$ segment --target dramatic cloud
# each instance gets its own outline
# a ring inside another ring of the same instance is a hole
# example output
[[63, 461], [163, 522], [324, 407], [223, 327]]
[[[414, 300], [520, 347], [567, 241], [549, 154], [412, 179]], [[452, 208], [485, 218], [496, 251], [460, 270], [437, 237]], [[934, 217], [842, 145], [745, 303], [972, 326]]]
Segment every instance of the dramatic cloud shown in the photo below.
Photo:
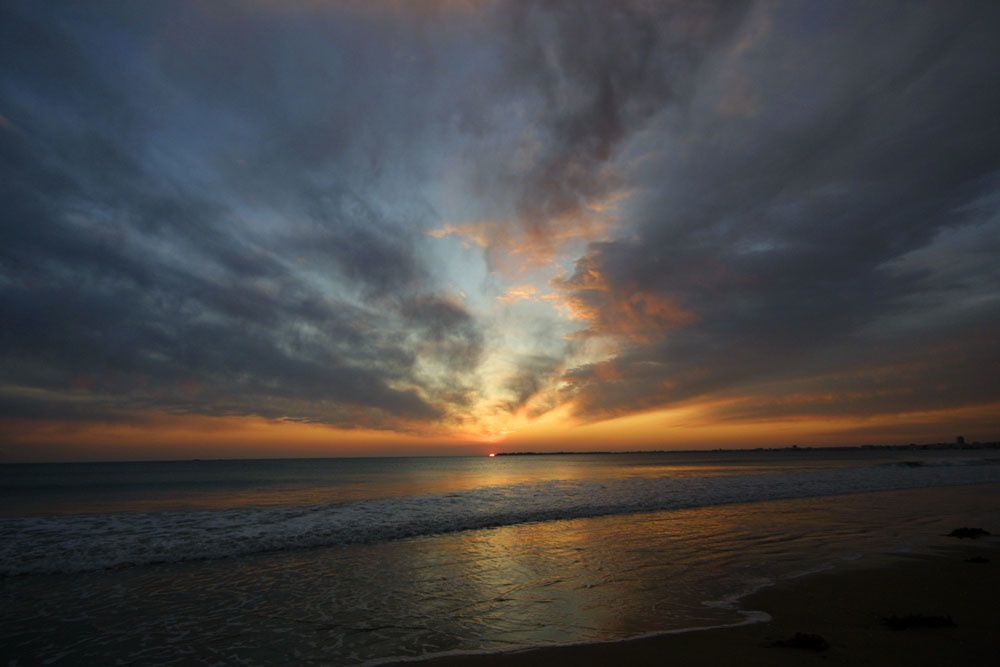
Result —
[[742, 422], [811, 418], [880, 419], [923, 411], [972, 410], [1000, 402], [1000, 352], [995, 340], [1000, 310], [1000, 6], [987, 2], [836, 3], [627, 1], [345, 2], [6, 3], [0, 15], [0, 416], [5, 423], [131, 421], [149, 413], [232, 418], [250, 416], [465, 438], [495, 438], [558, 407], [584, 422], [702, 402], [712, 419]]
[[636, 318], [619, 314], [630, 304], [671, 303], [670, 309], [639, 308], [649, 324], [640, 329], [657, 338], [628, 345], [613, 362], [621, 378], [607, 383], [583, 367], [572, 374], [581, 391], [581, 411], [596, 416], [709, 396], [739, 398], [734, 414], [745, 417], [779, 417], [803, 414], [871, 414], [1000, 401], [999, 351], [991, 334], [1000, 318], [995, 267], [1000, 176], [1000, 89], [987, 83], [999, 74], [998, 8], [984, 3], [920, 6], [908, 2], [900, 7], [759, 5], [730, 46], [720, 51], [685, 108], [668, 111], [642, 139], [644, 158], [634, 177], [647, 194], [635, 208], [634, 235], [594, 246], [562, 286], [599, 331], [631, 334]]

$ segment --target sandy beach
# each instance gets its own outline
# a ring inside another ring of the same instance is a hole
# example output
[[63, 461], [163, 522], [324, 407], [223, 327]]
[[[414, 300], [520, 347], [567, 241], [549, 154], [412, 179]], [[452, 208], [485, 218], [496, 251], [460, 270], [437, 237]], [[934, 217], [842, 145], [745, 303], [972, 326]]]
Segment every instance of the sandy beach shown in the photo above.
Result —
[[[429, 661], [439, 667], [464, 665], [479, 667], [565, 664], [582, 665], [732, 665], [995, 665], [1000, 657], [1000, 611], [996, 591], [1000, 590], [1000, 549], [996, 537], [970, 543], [965, 541], [932, 554], [895, 556], [879, 567], [848, 569], [802, 577], [753, 594], [742, 601], [741, 609], [765, 611], [773, 617], [770, 622], [613, 642], [547, 648], [488, 655], [451, 656]], [[890, 629], [884, 619], [918, 614], [927, 617], [950, 617], [954, 627]], [[774, 645], [797, 634], [819, 635], [828, 645], [822, 650]]]

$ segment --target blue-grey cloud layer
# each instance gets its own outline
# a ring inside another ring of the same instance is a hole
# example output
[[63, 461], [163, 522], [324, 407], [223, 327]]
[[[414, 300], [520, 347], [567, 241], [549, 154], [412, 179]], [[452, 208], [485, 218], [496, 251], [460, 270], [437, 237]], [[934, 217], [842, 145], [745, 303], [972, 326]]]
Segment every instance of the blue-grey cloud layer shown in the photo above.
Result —
[[[419, 43], [400, 43], [395, 56], [382, 48], [396, 38], [332, 19], [318, 25], [307, 15], [277, 21], [273, 15], [203, 13], [195, 6], [172, 5], [156, 16], [137, 16], [127, 4], [116, 14], [74, 5], [45, 7], [30, 3], [10, 9], [3, 24], [3, 187], [2, 289], [5, 410], [9, 415], [108, 416], [138, 408], [305, 418], [347, 425], [393, 425], [398, 420], [435, 420], [462, 401], [463, 377], [478, 361], [482, 334], [463, 308], [438, 290], [419, 251], [428, 212], [406, 179], [420, 166], [410, 150], [431, 110], [415, 103], [433, 66], [408, 60], [428, 50]], [[418, 354], [450, 377], [447, 395], [415, 371]]]

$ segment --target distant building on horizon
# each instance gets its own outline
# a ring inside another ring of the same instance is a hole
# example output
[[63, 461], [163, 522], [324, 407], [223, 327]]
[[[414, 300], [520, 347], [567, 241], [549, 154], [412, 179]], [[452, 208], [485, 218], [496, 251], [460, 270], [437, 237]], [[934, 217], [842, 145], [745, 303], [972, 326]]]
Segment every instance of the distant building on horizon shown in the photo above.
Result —
[[965, 437], [960, 435], [956, 437], [956, 444], [960, 446], [965, 444]]

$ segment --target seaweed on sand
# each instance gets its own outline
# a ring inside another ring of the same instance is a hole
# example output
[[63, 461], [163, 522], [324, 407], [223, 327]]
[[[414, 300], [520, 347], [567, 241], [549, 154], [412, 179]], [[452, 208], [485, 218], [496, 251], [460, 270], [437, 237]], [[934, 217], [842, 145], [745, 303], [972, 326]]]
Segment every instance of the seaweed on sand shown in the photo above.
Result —
[[963, 539], [976, 539], [983, 536], [989, 536], [992, 534], [984, 529], [976, 527], [963, 527], [952, 530], [947, 536]]
[[909, 614], [900, 616], [893, 615], [883, 619], [884, 625], [891, 630], [898, 631], [916, 628], [948, 628], [955, 627], [955, 623], [950, 615], [938, 615]]

